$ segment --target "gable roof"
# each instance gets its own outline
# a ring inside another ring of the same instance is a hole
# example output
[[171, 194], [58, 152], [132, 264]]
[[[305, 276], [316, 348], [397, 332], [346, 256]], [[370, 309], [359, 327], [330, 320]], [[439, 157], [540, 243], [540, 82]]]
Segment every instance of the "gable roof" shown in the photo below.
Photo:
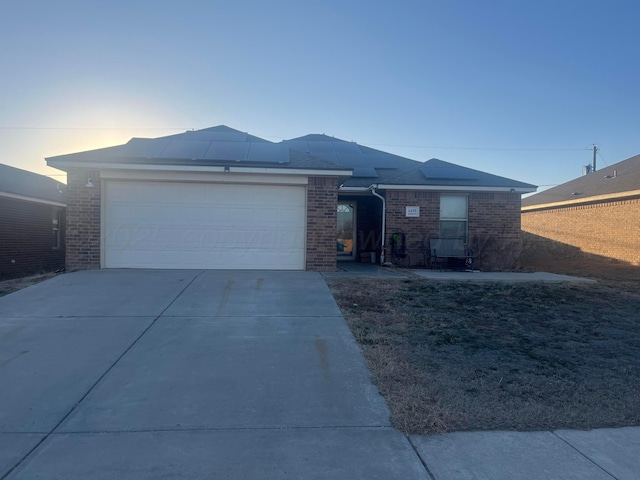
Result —
[[518, 190], [534, 191], [536, 186], [457, 165], [437, 159], [421, 162], [360, 145], [354, 142], [349, 142], [322, 134], [312, 134], [282, 142], [288, 144], [293, 148], [353, 169], [353, 176], [344, 182], [344, 187], [367, 187], [373, 184], [389, 187], [400, 186], [482, 188], [518, 189]]
[[533, 208], [553, 204], [569, 202], [576, 203], [595, 201], [604, 197], [614, 198], [616, 197], [640, 194], [640, 154], [630, 158], [557, 186], [523, 199], [522, 206]]
[[31, 172], [6, 165], [0, 163], [0, 196], [15, 196], [33, 200], [42, 200], [64, 205], [65, 201], [65, 195], [66, 185], [48, 177]]
[[272, 142], [223, 125], [156, 138], [133, 138], [123, 145], [46, 158], [48, 165], [64, 169], [70, 164], [104, 165], [115, 166], [122, 164], [211, 166], [234, 166], [288, 169], [342, 170], [348, 175], [349, 169], [343, 168], [320, 158], [296, 152], [292, 154], [286, 144]]

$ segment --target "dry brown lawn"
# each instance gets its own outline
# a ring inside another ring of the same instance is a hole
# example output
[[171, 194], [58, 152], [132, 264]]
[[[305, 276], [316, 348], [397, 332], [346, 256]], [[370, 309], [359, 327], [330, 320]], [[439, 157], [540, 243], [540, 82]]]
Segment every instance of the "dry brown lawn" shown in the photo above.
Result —
[[[468, 430], [532, 430], [566, 428], [586, 429], [640, 424], [640, 268], [634, 268], [622, 274], [607, 270], [598, 284], [489, 283], [441, 282], [417, 278], [407, 280], [371, 279], [332, 279], [328, 283], [367, 360], [374, 381], [390, 406], [393, 425], [407, 433], [427, 433]], [[595, 276], [596, 272], [583, 270], [582, 276]]]
[[53, 277], [58, 274], [51, 272], [49, 273], [45, 273], [27, 276], [27, 277], [18, 278], [0, 281], [0, 297], [6, 295], [35, 284]]

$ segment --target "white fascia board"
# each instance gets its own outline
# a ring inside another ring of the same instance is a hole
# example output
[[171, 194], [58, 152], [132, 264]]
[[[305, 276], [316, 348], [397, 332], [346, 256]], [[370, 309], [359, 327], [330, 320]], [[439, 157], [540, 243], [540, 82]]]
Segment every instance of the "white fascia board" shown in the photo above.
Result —
[[308, 184], [308, 177], [301, 175], [266, 175], [245, 173], [207, 172], [163, 171], [119, 170], [102, 170], [99, 177], [104, 180], [139, 181], [137, 182], [150, 181], [172, 182], [213, 183], [261, 184], [281, 185], [304, 185]]
[[520, 193], [522, 194], [535, 192], [538, 188], [520, 187], [489, 187], [453, 186], [431, 185], [396, 185], [378, 184], [374, 186], [376, 189], [391, 190], [417, 190], [440, 191], [471, 192], [505, 192]]
[[[280, 168], [250, 167], [237, 166], [232, 163], [226, 166], [167, 165], [137, 164], [119, 164], [91, 162], [79, 162], [62, 161], [58, 162], [51, 162], [49, 165], [59, 169], [70, 168], [84, 168], [96, 170], [126, 170], [161, 171], [186, 172], [222, 172], [249, 173], [273, 175], [326, 176], [352, 176], [352, 170], [328, 170], [306, 169]], [[224, 172], [226, 167], [229, 172]]]
[[359, 192], [357, 193], [365, 192], [369, 191], [371, 187], [340, 187], [338, 192]]
[[0, 197], [10, 198], [13, 199], [27, 201], [35, 203], [38, 203], [62, 207], [66, 207], [66, 203], [32, 197], [15, 194], [7, 192], [0, 192]]
[[630, 191], [601, 195], [569, 200], [536, 205], [524, 206], [520, 210], [524, 212], [543, 209], [547, 209], [559, 207], [569, 206], [615, 200], [620, 200], [631, 197], [640, 196], [640, 190], [634, 190]]

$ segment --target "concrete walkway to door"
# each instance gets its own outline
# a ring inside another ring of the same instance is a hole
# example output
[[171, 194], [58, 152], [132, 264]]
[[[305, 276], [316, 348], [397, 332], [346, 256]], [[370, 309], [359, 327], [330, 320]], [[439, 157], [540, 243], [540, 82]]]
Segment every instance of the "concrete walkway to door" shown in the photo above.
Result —
[[387, 406], [371, 382], [363, 358], [321, 275], [309, 272], [278, 272], [102, 270], [65, 274], [0, 299], [0, 478], [96, 479], [193, 478], [284, 479], [424, 479], [430, 477], [407, 438], [390, 427]]

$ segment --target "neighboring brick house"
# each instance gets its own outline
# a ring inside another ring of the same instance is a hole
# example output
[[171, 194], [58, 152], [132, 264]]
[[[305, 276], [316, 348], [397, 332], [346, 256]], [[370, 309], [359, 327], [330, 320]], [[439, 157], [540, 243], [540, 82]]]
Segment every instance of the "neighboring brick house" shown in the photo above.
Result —
[[640, 266], [640, 154], [626, 160], [523, 199], [522, 204], [522, 227], [523, 231], [564, 244], [579, 248], [583, 252], [611, 258]]
[[50, 178], [6, 165], [0, 164], [0, 279], [17, 277], [39, 272], [55, 270], [65, 266], [65, 208], [64, 185]]
[[414, 265], [424, 264], [422, 251], [428, 238], [457, 235], [480, 252], [479, 265], [488, 269], [514, 268], [520, 245], [520, 194], [536, 190], [534, 186], [435, 160], [422, 163], [323, 135], [313, 135], [275, 143], [223, 126], [152, 139], [135, 138], [123, 145], [46, 159], [49, 165], [68, 172], [68, 204], [67, 265], [69, 269], [106, 268], [180, 268], [275, 269], [329, 271], [337, 269], [337, 261], [368, 259], [373, 251], [379, 261], [384, 238], [399, 230], [405, 233]]

